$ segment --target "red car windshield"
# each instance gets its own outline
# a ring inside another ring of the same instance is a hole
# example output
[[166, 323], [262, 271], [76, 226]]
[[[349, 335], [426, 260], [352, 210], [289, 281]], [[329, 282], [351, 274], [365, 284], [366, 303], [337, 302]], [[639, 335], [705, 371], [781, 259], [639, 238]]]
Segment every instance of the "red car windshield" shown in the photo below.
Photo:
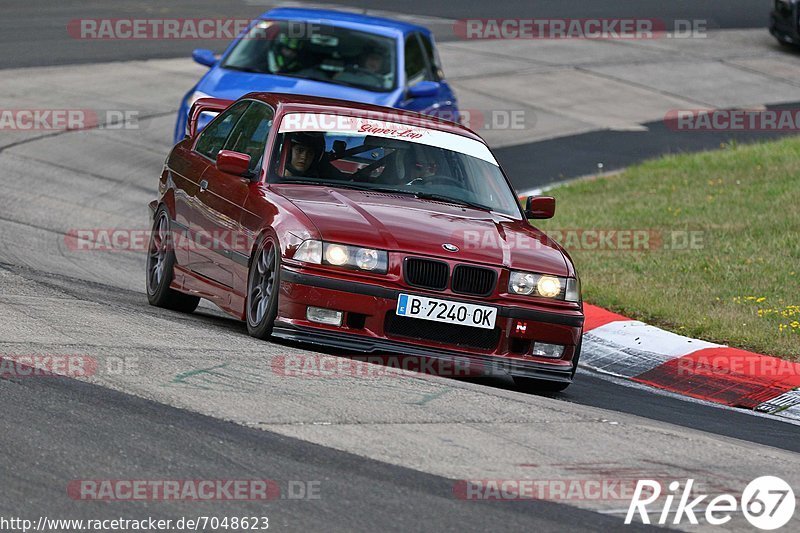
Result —
[[364, 32], [326, 25], [287, 21], [262, 21], [253, 27], [242, 39], [238, 41], [221, 64], [222, 68], [247, 72], [288, 76], [349, 86], [375, 91], [385, 92], [394, 89], [396, 80], [395, 40], [389, 38]]
[[[332, 120], [343, 119], [353, 125], [326, 131], [317, 127], [302, 129], [303, 118], [295, 121], [301, 128], [289, 127], [285, 116], [270, 168], [273, 183], [308, 183], [407, 194], [418, 198], [456, 203], [520, 218], [520, 210], [514, 193], [487, 147], [480, 142], [454, 134], [427, 129], [396, 125], [401, 130], [388, 128], [392, 123], [328, 116]], [[297, 114], [286, 117], [319, 117], [323, 115]]]

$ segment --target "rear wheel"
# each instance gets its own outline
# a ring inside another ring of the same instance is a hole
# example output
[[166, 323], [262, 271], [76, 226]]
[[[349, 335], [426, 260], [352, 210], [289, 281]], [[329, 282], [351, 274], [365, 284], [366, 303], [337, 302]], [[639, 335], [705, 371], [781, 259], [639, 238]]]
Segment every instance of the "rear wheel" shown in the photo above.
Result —
[[188, 313], [193, 311], [197, 308], [200, 298], [195, 296], [187, 295], [170, 288], [174, 275], [175, 258], [172, 235], [170, 229], [170, 219], [166, 209], [162, 206], [155, 215], [153, 228], [150, 237], [146, 267], [146, 284], [148, 300], [151, 305], [164, 308]]
[[[569, 386], [572, 382], [560, 382], [536, 379], [534, 378], [520, 377], [514, 376], [513, 380], [517, 388], [523, 392], [534, 393], [552, 393], [561, 392]], [[573, 360], [573, 366], [570, 379], [574, 379], [580, 357], [582, 341], [578, 342]]]
[[262, 339], [268, 338], [271, 334], [277, 313], [280, 263], [280, 251], [275, 242], [270, 237], [265, 237], [256, 249], [251, 262], [248, 280], [246, 311], [248, 332], [251, 336]]

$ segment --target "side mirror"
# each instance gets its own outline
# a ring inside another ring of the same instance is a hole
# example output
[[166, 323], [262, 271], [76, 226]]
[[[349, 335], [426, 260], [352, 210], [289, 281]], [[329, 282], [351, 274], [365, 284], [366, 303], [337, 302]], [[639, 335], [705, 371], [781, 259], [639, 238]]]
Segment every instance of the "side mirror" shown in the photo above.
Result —
[[408, 98], [420, 98], [433, 97], [437, 95], [440, 87], [439, 83], [431, 81], [422, 81], [408, 88], [407, 93]]
[[525, 216], [529, 219], [549, 219], [553, 217], [555, 213], [555, 198], [547, 196], [529, 196], [526, 201]]
[[195, 49], [192, 53], [193, 60], [199, 64], [209, 67], [214, 66], [217, 62], [214, 52], [208, 49]]
[[251, 158], [249, 155], [227, 150], [222, 150], [217, 154], [216, 166], [219, 171], [238, 176], [250, 178], [250, 170], [249, 170]]

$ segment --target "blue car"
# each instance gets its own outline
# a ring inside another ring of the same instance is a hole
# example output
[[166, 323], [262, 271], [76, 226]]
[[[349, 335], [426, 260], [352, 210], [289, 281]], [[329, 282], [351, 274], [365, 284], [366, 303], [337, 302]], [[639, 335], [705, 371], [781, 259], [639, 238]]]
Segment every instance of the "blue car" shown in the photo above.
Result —
[[[199, 49], [193, 52], [194, 61], [211, 68], [182, 99], [175, 129], [175, 143], [184, 138], [188, 111], [197, 98], [212, 97], [234, 100], [253, 90], [328, 97], [415, 111], [454, 121], [459, 120], [456, 97], [444, 77], [431, 32], [424, 27], [383, 18], [326, 10], [287, 8], [278, 8], [265, 13], [234, 41], [218, 60], [211, 50]], [[198, 129], [206, 125], [214, 116], [205, 112], [198, 118]]]

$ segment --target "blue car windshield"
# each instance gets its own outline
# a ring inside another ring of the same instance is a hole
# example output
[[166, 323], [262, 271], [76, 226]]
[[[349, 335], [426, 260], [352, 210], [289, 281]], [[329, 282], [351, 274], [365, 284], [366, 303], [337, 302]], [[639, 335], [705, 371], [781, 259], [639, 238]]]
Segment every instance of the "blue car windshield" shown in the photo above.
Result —
[[282, 75], [354, 87], [373, 91], [386, 92], [395, 88], [396, 80], [395, 40], [387, 37], [349, 29], [313, 23], [286, 21], [261, 21], [238, 41], [221, 64], [222, 68], [253, 73]]

